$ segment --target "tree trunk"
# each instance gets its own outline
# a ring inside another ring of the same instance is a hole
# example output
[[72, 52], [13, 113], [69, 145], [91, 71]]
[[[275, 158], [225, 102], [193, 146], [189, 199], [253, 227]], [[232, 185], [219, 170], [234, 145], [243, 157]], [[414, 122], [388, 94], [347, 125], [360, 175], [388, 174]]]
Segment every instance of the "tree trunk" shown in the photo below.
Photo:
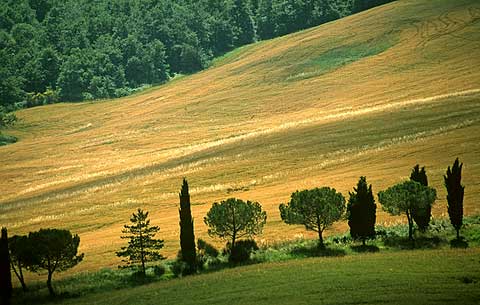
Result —
[[47, 281], [47, 285], [49, 292], [50, 296], [55, 296], [55, 293], [52, 286], [52, 278], [53, 272], [50, 272], [49, 270], [48, 275]]
[[25, 282], [23, 275], [22, 267], [20, 262], [18, 263], [19, 271], [15, 268], [15, 264], [13, 260], [11, 262], [11, 266], [20, 283], [21, 283], [22, 289], [25, 293], [28, 290], [26, 285]]
[[409, 227], [409, 238], [412, 242], [413, 240], [413, 222], [411, 214], [407, 209], [406, 215], [407, 214], [408, 223]]
[[28, 290], [26, 285], [25, 282], [22, 269], [21, 264], [19, 267], [19, 274], [20, 274], [19, 278], [22, 288], [23, 291], [26, 292]]
[[141, 231], [140, 234], [140, 247], [141, 265], [141, 269], [143, 277], [146, 277], [145, 262], [145, 253], [143, 243], [143, 236]]
[[456, 229], [457, 236], [457, 240], [460, 240], [460, 234], [459, 233], [460, 229]]
[[234, 232], [232, 236], [231, 250], [230, 248], [231, 251], [232, 253], [235, 245], [236, 239], [236, 232]]
[[364, 238], [362, 238], [362, 245], [365, 246], [366, 246], [366, 239]]
[[233, 232], [232, 236], [231, 253], [233, 250], [235, 245], [236, 237], [237, 230], [236, 229], [235, 209], [232, 205], [232, 222]]
[[319, 239], [318, 248], [323, 249], [325, 248], [322, 234], [323, 232], [323, 231], [319, 229], [318, 232]]
[[323, 249], [325, 248], [322, 233], [323, 233], [322, 224], [321, 226], [320, 216], [317, 214], [316, 216], [318, 232], [319, 240], [318, 247], [319, 249]]

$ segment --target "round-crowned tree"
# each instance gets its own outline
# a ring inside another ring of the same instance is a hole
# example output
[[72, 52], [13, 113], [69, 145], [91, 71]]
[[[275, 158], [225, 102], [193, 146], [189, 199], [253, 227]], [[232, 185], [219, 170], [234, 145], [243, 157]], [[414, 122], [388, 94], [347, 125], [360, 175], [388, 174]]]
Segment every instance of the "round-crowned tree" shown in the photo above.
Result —
[[309, 190], [297, 191], [292, 194], [289, 204], [280, 204], [279, 208], [282, 220], [288, 224], [303, 224], [307, 230], [317, 231], [319, 240], [318, 247], [324, 248], [323, 231], [330, 226], [336, 221], [340, 220], [345, 210], [345, 200], [344, 196], [333, 188], [327, 187], [322, 187]]
[[248, 237], [250, 238], [261, 233], [266, 222], [267, 217], [266, 212], [262, 210], [260, 203], [233, 198], [230, 198], [219, 203], [214, 203], [204, 219], [205, 224], [209, 227], [208, 234], [213, 237], [218, 237], [224, 239], [229, 240], [231, 249], [235, 249], [235, 244], [237, 240], [243, 237]]
[[77, 254], [80, 238], [77, 234], [73, 235], [70, 231], [61, 229], [41, 229], [38, 231], [29, 233], [29, 240], [36, 246], [37, 266], [31, 266], [33, 270], [47, 270], [47, 285], [50, 295], [55, 295], [52, 285], [52, 277], [55, 271], [64, 271], [73, 267], [83, 260], [84, 254]]
[[378, 197], [383, 209], [391, 215], [400, 215], [405, 213], [407, 217], [409, 228], [409, 239], [413, 241], [413, 222], [412, 211], [415, 209], [423, 209], [427, 206], [432, 206], [436, 199], [436, 191], [435, 189], [421, 184], [415, 181], [405, 181], [405, 182], [397, 184], [384, 191], [379, 192]]

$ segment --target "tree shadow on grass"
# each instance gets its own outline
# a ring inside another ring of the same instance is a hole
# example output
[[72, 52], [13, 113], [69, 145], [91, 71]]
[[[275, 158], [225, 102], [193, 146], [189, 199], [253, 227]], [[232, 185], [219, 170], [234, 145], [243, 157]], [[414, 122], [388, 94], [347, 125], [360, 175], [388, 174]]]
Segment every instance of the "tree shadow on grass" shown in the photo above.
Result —
[[332, 248], [325, 247], [323, 248], [316, 246], [303, 246], [299, 247], [296, 247], [290, 251], [290, 254], [296, 257], [337, 257], [344, 256], [346, 255], [346, 251], [342, 249]]
[[377, 246], [373, 245], [357, 245], [353, 246], [350, 246], [350, 247], [354, 252], [361, 253], [372, 253], [379, 252], [379, 248]]
[[384, 245], [391, 248], [402, 249], [436, 249], [441, 247], [447, 244], [448, 242], [446, 239], [434, 236], [430, 237], [421, 236], [423, 237], [418, 237], [412, 240], [406, 237], [394, 236], [388, 236], [383, 239]]

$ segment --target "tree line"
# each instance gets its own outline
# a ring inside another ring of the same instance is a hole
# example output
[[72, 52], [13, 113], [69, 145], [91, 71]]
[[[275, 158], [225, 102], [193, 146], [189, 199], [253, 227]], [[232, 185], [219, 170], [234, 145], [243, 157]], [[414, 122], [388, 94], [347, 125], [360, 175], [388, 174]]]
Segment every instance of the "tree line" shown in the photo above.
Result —
[[[341, 193], [330, 187], [319, 187], [295, 192], [291, 194], [290, 201], [279, 205], [281, 219], [287, 224], [299, 224], [310, 230], [318, 233], [318, 249], [325, 248], [323, 232], [335, 222], [344, 219], [348, 221], [351, 237], [365, 245], [366, 240], [375, 238], [376, 206], [372, 188], [363, 175], [350, 193], [348, 202]], [[82, 261], [84, 254], [78, 254], [80, 238], [67, 230], [55, 229], [41, 229], [24, 236], [16, 235], [8, 238], [6, 228], [2, 228], [2, 236], [0, 242], [0, 283], [2, 304], [9, 304], [12, 289], [11, 278], [11, 270], [16, 275], [24, 291], [28, 290], [23, 275], [24, 270], [35, 272], [46, 271], [48, 292], [55, 296], [52, 284], [53, 272], [67, 270]], [[222, 239], [227, 242], [224, 252], [228, 255], [229, 263], [236, 264], [248, 260], [252, 251], [259, 249], [252, 237], [262, 233], [267, 217], [260, 203], [236, 198], [230, 198], [214, 203], [203, 219], [208, 228], [208, 234], [212, 237]], [[428, 185], [428, 180], [425, 168], [417, 164], [412, 170], [409, 180], [394, 185], [378, 193], [378, 198], [384, 211], [392, 215], [406, 215], [408, 223], [408, 238], [413, 241], [414, 222], [420, 231], [427, 231], [430, 222], [432, 206], [437, 198], [436, 190]], [[164, 259], [160, 252], [164, 245], [164, 241], [155, 237], [160, 230], [158, 226], [151, 225], [147, 212], [139, 208], [130, 218], [130, 224], [125, 224], [121, 238], [128, 240], [128, 244], [115, 253], [124, 260], [121, 268], [137, 268], [142, 277], [146, 277], [146, 264]], [[195, 274], [202, 269], [207, 257], [216, 257], [220, 253], [214, 247], [200, 238], [195, 243], [194, 224], [192, 217], [188, 181], [184, 178], [179, 197], [180, 250], [173, 266], [174, 272], [183, 275]], [[463, 209], [464, 187], [461, 182], [463, 164], [457, 158], [451, 167], [449, 165], [443, 178], [447, 193], [447, 204], [450, 221], [456, 232], [456, 239], [460, 241], [460, 232], [463, 222]]]
[[213, 58], [240, 46], [259, 40], [268, 39], [324, 23], [372, 6], [391, 1], [355, 0], [187, 0], [102, 0], [98, 1], [78, 0], [4, 0], [0, 5], [0, 113], [11, 111], [18, 107], [28, 107], [64, 101], [76, 101], [125, 96], [145, 84], [160, 84], [179, 73], [190, 73], [204, 69]]

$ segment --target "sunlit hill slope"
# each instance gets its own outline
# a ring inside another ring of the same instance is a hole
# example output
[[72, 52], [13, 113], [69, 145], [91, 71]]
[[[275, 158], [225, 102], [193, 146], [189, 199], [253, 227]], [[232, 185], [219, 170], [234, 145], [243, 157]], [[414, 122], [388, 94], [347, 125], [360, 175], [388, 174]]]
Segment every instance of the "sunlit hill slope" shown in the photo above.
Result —
[[[446, 203], [442, 175], [458, 156], [464, 164], [465, 214], [479, 214], [480, 187], [480, 2], [473, 0], [399, 1], [308, 30], [241, 48], [218, 60], [213, 67], [203, 72], [176, 80], [138, 95], [115, 100], [73, 104], [59, 104], [18, 111], [19, 123], [7, 132], [20, 138], [18, 143], [0, 148], [0, 223], [10, 229], [10, 234], [24, 233], [42, 227], [68, 228], [80, 234], [85, 261], [73, 270], [91, 269], [118, 264], [114, 252], [125, 242], [119, 238], [121, 228], [137, 206], [151, 211], [152, 223], [161, 226], [160, 236], [166, 240], [165, 253], [172, 258], [178, 249], [178, 194], [182, 177], [187, 177], [190, 185], [197, 237], [207, 237], [203, 218], [213, 202], [233, 196], [260, 202], [268, 212], [268, 218], [262, 242], [294, 238], [300, 234], [308, 235], [302, 227], [288, 227], [280, 221], [277, 204], [287, 201], [294, 190], [329, 185], [347, 195], [361, 175], [366, 175], [375, 192], [407, 178], [416, 163], [426, 166], [430, 184], [437, 188], [439, 197], [433, 212], [435, 217], [446, 217]], [[404, 219], [388, 217], [378, 206], [378, 222], [388, 224]], [[347, 227], [345, 223], [338, 223], [333, 230], [345, 231]]]

